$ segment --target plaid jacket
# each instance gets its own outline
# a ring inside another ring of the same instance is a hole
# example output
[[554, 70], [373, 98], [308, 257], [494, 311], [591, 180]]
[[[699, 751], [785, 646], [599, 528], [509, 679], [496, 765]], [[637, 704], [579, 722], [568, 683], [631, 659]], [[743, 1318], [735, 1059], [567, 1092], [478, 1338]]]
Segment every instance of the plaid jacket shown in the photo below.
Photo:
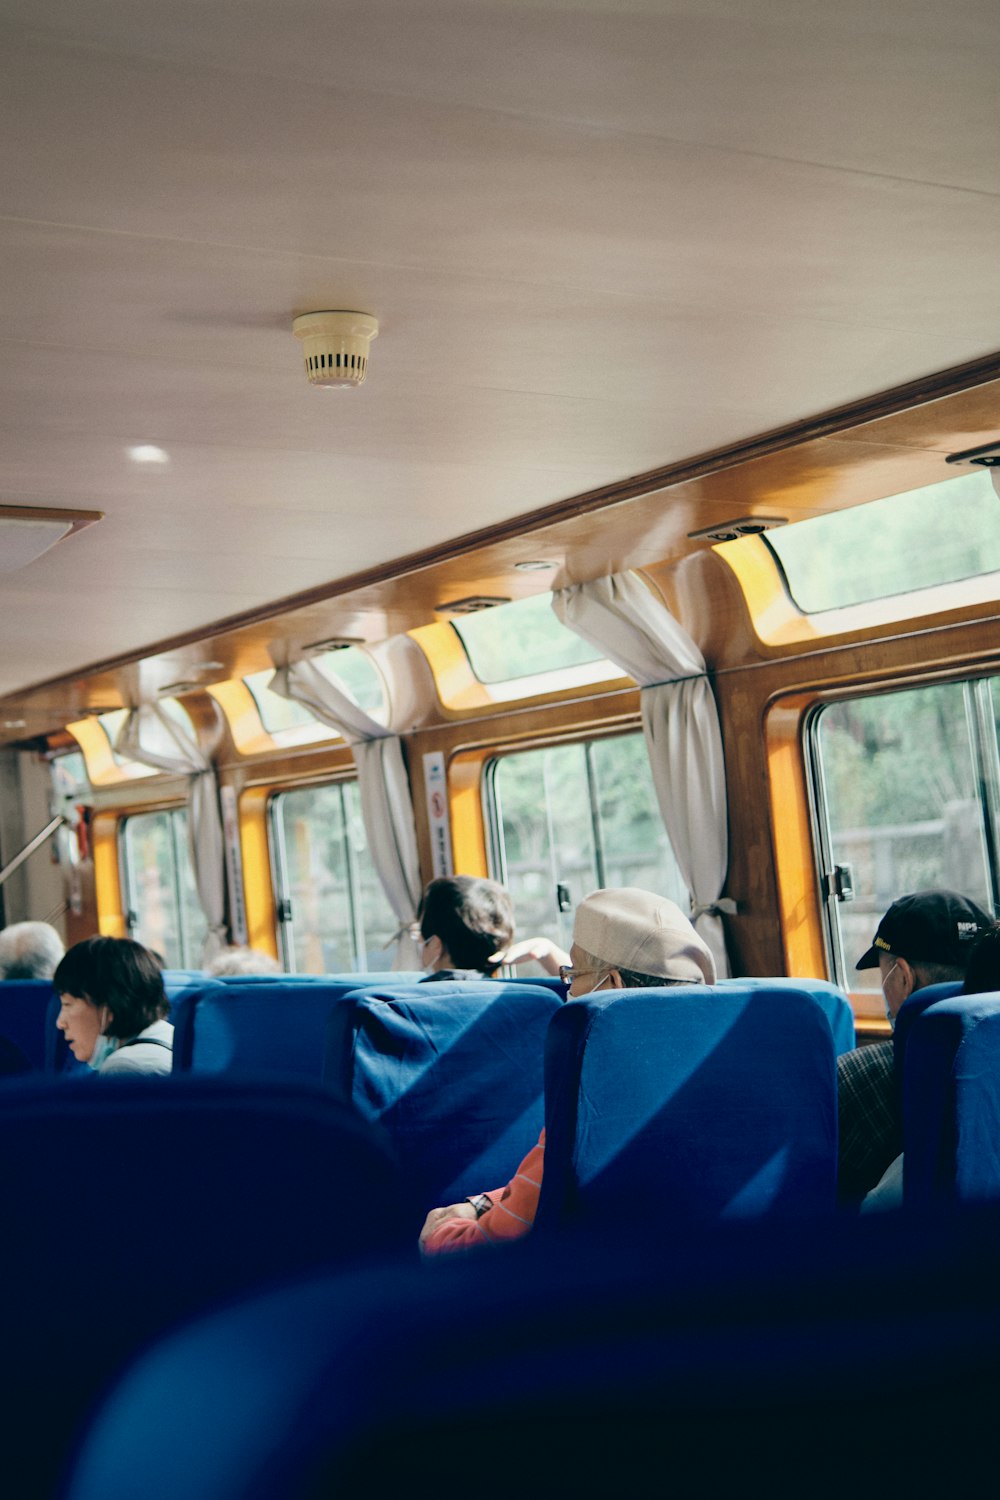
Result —
[[889, 1039], [844, 1054], [838, 1060], [839, 1158], [838, 1171], [838, 1196], [843, 1204], [857, 1203], [878, 1183], [886, 1169], [902, 1150], [901, 1100], [893, 1062], [893, 1041]]

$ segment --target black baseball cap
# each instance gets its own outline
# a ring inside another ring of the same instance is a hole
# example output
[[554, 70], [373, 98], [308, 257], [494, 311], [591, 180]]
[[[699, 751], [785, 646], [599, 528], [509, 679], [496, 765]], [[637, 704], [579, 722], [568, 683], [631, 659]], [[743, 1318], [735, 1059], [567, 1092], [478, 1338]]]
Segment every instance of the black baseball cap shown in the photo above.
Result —
[[972, 900], [954, 891], [931, 889], [906, 895], [892, 904], [879, 924], [873, 943], [855, 966], [859, 970], [878, 967], [880, 953], [893, 954], [911, 961], [922, 961], [966, 968], [973, 941], [985, 930], [993, 925], [993, 918]]

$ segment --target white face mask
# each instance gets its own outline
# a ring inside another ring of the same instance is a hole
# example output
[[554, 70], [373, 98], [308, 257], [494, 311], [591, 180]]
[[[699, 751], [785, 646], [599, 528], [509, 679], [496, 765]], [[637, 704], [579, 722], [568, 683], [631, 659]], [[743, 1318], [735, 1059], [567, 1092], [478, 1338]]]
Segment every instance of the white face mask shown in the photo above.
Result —
[[[117, 1048], [117, 1039], [106, 1035], [103, 1031], [97, 1038], [91, 1055], [87, 1060], [87, 1066], [93, 1070], [98, 1071], [103, 1063]], [[107, 1025], [107, 1015], [102, 1021], [102, 1027]]]
[[886, 1016], [891, 1026], [895, 1026], [895, 1017], [892, 1012], [888, 999], [885, 993], [885, 987], [892, 975], [898, 967], [898, 960], [896, 960], [882, 978], [882, 986]]

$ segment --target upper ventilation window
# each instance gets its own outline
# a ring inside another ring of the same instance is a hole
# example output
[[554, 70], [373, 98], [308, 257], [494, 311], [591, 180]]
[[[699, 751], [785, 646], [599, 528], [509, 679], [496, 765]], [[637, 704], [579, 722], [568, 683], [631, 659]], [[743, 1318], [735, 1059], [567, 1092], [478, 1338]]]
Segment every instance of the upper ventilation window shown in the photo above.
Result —
[[562, 624], [551, 608], [551, 592], [489, 608], [450, 622], [461, 641], [473, 671], [480, 682], [491, 685], [514, 681], [521, 682], [526, 695], [528, 688], [523, 679], [543, 676], [568, 669], [593, 666], [592, 679], [622, 676], [620, 669], [602, 657], [600, 651]]
[[279, 745], [290, 746], [339, 737], [335, 730], [317, 720], [308, 708], [298, 702], [284, 698], [270, 690], [268, 686], [275, 672], [269, 668], [249, 675], [242, 679], [254, 700], [264, 729]]
[[371, 658], [364, 650], [351, 646], [330, 650], [311, 658], [329, 679], [349, 695], [360, 708], [377, 720], [384, 722], [388, 719], [388, 702], [382, 677]]
[[[243, 678], [255, 701], [263, 727], [279, 745], [289, 746], [339, 738], [338, 731], [317, 719], [305, 705], [281, 696], [270, 689], [269, 684], [274, 674], [270, 668]], [[388, 704], [381, 674], [367, 653], [354, 647], [329, 650], [311, 657], [311, 662], [362, 709], [376, 719], [384, 723], [388, 715]]]
[[903, 493], [771, 531], [762, 539], [778, 561], [794, 604], [805, 614], [820, 613], [965, 580], [1000, 571], [1000, 505], [988, 472], [980, 470], [918, 490]]

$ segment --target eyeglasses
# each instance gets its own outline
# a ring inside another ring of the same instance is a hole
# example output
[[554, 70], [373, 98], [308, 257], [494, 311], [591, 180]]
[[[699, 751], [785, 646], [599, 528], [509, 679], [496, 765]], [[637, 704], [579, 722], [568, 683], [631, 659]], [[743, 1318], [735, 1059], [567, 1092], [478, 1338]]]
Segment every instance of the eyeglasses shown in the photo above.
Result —
[[563, 965], [559, 967], [558, 974], [561, 982], [568, 987], [572, 986], [575, 980], [585, 975], [605, 973], [605, 969], [601, 968], [594, 970], [583, 970], [570, 966]]

